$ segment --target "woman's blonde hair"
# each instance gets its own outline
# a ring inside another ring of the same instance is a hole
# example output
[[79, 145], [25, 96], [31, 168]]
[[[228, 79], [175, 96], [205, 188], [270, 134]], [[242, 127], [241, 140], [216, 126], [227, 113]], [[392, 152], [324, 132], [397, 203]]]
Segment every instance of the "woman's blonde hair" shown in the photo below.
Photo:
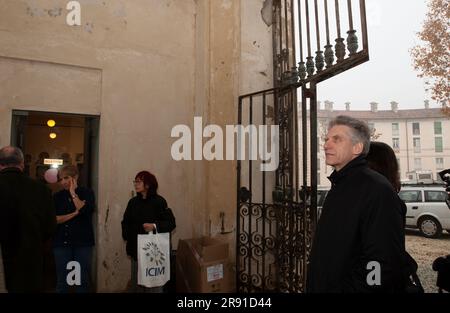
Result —
[[71, 177], [74, 177], [79, 175], [78, 168], [74, 165], [64, 165], [59, 171], [59, 176], [62, 177], [64, 172], [64, 174], [66, 174]]

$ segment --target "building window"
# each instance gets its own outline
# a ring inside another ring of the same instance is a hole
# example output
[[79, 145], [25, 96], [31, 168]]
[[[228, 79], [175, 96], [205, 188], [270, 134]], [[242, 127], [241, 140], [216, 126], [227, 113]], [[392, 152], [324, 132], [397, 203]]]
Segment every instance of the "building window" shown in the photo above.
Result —
[[317, 175], [317, 184], [320, 185], [321, 185], [320, 176], [320, 172], [318, 172]]
[[317, 162], [317, 170], [320, 171], [321, 167], [321, 161], [318, 157]]
[[398, 152], [400, 148], [400, 143], [399, 138], [392, 138], [392, 144], [393, 142], [392, 146], [395, 151]]
[[421, 149], [420, 138], [413, 138], [413, 142], [414, 152], [416, 153], [420, 153]]
[[442, 137], [435, 137], [435, 152], [443, 152], [443, 141]]
[[392, 136], [399, 136], [399, 123], [392, 123]]
[[420, 135], [420, 123], [416, 122], [417, 123], [412, 123], [413, 131], [413, 135]]
[[397, 158], [398, 169], [399, 173], [401, 173], [400, 160], [400, 158]]
[[444, 168], [444, 163], [443, 158], [436, 158], [436, 170], [443, 170]]
[[421, 158], [415, 158], [414, 161], [414, 166], [415, 170], [421, 170]]
[[435, 121], [434, 124], [434, 131], [435, 135], [442, 135], [442, 123], [439, 121]]

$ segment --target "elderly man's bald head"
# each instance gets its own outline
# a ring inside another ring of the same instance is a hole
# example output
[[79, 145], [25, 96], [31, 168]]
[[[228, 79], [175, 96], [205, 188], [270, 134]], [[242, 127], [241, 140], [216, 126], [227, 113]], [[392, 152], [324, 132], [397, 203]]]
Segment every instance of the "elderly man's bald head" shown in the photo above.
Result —
[[19, 148], [11, 146], [6, 146], [0, 149], [0, 170], [6, 168], [11, 167], [15, 167], [19, 168], [23, 170], [24, 166], [24, 159], [23, 152]]

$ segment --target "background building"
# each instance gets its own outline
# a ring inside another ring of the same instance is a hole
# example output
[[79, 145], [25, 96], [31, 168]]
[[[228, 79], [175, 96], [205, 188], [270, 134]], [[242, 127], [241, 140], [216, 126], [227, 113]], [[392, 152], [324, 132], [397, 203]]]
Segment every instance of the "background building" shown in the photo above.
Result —
[[326, 133], [327, 125], [329, 120], [339, 115], [346, 115], [366, 121], [371, 129], [372, 133], [372, 140], [384, 142], [393, 148], [399, 162], [402, 181], [408, 179], [407, 173], [414, 171], [432, 171], [434, 179], [438, 179], [437, 172], [450, 167], [450, 119], [442, 114], [441, 108], [430, 108], [427, 100], [423, 109], [413, 109], [399, 110], [397, 102], [391, 102], [391, 110], [378, 110], [378, 104], [374, 102], [370, 103], [370, 110], [364, 111], [354, 111], [350, 109], [350, 104], [346, 102], [346, 110], [333, 110], [333, 102], [325, 101], [325, 108], [318, 111], [319, 132], [318, 175], [318, 185], [329, 186], [330, 184], [327, 178], [332, 172], [332, 168], [326, 165], [323, 147], [323, 137]]

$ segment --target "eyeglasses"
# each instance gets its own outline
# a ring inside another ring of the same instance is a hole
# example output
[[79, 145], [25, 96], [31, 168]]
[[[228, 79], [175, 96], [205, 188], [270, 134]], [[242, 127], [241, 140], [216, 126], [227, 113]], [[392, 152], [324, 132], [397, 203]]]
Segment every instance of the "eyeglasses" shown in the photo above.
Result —
[[140, 180], [139, 180], [135, 180], [134, 179], [133, 184], [139, 184], [144, 182]]

